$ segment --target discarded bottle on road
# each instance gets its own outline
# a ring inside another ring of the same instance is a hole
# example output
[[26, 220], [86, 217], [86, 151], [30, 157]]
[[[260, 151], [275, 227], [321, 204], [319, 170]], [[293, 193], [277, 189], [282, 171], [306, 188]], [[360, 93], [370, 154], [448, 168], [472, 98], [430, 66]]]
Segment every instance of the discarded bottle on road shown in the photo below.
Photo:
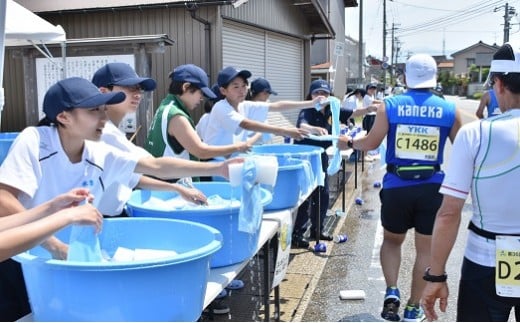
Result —
[[347, 242], [348, 238], [346, 234], [338, 234], [333, 237], [333, 241], [337, 243], [342, 243]]
[[355, 199], [355, 203], [358, 205], [362, 205], [364, 202], [362, 198], [359, 197]]
[[323, 243], [319, 243], [314, 246], [314, 252], [326, 252], [326, 244]]

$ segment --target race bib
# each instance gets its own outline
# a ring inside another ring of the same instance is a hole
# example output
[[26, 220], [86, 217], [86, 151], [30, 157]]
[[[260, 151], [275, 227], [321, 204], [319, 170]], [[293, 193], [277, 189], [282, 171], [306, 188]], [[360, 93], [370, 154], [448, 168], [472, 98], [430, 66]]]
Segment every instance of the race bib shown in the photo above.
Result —
[[495, 278], [497, 295], [504, 297], [520, 297], [520, 236], [504, 236], [496, 235], [496, 273]]
[[440, 136], [440, 128], [435, 126], [409, 125], [399, 124], [396, 129], [395, 154], [397, 158], [406, 159], [411, 159], [427, 161], [433, 161], [437, 160]]

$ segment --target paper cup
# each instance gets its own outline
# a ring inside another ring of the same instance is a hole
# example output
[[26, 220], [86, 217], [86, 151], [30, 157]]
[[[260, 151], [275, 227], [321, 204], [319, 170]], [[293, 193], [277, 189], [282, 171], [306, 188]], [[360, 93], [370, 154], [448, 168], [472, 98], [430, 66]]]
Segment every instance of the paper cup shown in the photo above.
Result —
[[236, 187], [242, 184], [242, 179], [243, 163], [234, 163], [228, 165], [229, 177], [229, 182], [232, 187]]
[[271, 185], [269, 186], [274, 186], [276, 182], [278, 170], [278, 161], [276, 156], [257, 156], [255, 159], [256, 168], [257, 176], [256, 181], [262, 184]]

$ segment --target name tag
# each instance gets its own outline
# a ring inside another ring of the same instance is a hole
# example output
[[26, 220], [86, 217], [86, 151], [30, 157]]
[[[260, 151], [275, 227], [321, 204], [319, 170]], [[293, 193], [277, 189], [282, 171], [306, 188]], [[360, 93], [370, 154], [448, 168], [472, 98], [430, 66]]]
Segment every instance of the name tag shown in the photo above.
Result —
[[427, 161], [433, 161], [437, 160], [439, 148], [440, 134], [440, 128], [433, 126], [420, 126], [399, 124], [396, 129], [395, 152], [396, 157], [404, 159], [411, 159]]
[[516, 236], [506, 236], [496, 235], [496, 273], [495, 277], [496, 291], [497, 295], [504, 297], [520, 297], [520, 237]]

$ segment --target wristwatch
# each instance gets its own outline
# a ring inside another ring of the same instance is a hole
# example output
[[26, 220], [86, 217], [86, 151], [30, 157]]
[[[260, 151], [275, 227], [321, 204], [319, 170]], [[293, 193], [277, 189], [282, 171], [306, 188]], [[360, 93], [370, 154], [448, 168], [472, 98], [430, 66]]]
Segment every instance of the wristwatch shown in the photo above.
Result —
[[430, 267], [428, 267], [425, 272], [424, 277], [423, 275], [423, 280], [430, 282], [437, 283], [447, 282], [447, 274], [445, 273], [442, 275], [432, 275], [429, 273], [430, 269]]
[[353, 148], [353, 139], [351, 139], [347, 141], [347, 147], [349, 148]]

